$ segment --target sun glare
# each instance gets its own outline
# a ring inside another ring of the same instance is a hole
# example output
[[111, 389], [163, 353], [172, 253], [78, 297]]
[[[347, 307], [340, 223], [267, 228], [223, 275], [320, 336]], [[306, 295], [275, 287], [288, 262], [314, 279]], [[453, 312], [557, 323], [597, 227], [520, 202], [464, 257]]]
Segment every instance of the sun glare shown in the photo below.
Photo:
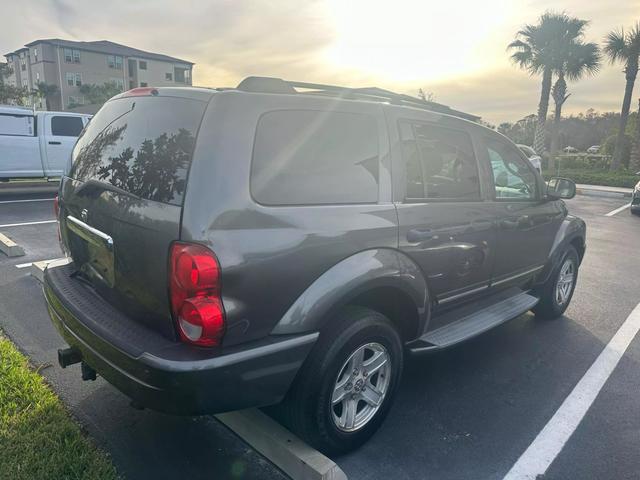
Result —
[[[398, 82], [441, 81], [456, 75], [476, 73], [492, 66], [497, 60], [487, 55], [486, 44], [496, 38], [494, 34], [510, 15], [514, 3], [503, 0], [489, 0], [481, 2], [475, 0], [430, 2], [426, 1], [399, 1], [393, 2], [329, 0], [331, 14], [336, 33], [336, 41], [326, 52], [327, 62], [342, 69], [354, 70], [365, 76], [372, 76], [386, 82]], [[495, 48], [488, 50], [495, 52]]]

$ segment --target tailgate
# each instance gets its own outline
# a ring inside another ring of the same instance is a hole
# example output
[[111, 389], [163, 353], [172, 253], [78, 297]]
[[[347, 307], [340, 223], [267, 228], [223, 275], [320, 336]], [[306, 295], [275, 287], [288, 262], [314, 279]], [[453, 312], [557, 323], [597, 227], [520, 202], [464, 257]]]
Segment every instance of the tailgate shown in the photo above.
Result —
[[109, 102], [96, 115], [74, 148], [71, 178], [63, 178], [60, 199], [60, 217], [63, 242], [72, 257], [78, 278], [87, 283], [103, 298], [134, 321], [141, 322], [172, 339], [176, 337], [169, 304], [167, 281], [168, 256], [171, 243], [179, 238], [183, 197], [197, 130], [206, 105], [204, 101], [175, 97], [163, 97], [157, 94], [153, 96], [120, 98]]

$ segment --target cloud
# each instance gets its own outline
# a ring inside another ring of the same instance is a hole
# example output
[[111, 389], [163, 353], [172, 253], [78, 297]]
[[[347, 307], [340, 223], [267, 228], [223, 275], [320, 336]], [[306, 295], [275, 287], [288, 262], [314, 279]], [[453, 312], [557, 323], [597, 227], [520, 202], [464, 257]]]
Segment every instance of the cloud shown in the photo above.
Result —
[[[210, 86], [234, 86], [247, 75], [268, 75], [305, 81], [361, 86], [375, 85], [414, 95], [419, 87], [434, 92], [438, 101], [479, 115], [493, 123], [516, 120], [536, 110], [539, 96], [540, 79], [531, 77], [510, 65], [505, 47], [522, 23], [535, 22], [538, 15], [548, 9], [565, 10], [582, 18], [593, 19], [587, 35], [589, 41], [600, 41], [607, 31], [621, 25], [630, 25], [640, 12], [640, 0], [619, 1], [615, 4], [577, 0], [544, 0], [528, 1], [486, 0], [481, 9], [476, 2], [449, 4], [395, 0], [391, 11], [388, 3], [371, 0], [355, 6], [334, 0], [280, 1], [217, 0], [213, 2], [154, 0], [75, 1], [67, 0], [22, 0], [3, 4], [4, 23], [0, 33], [0, 46], [6, 54], [37, 38], [57, 37], [79, 40], [108, 40], [195, 61], [194, 84]], [[618, 110], [624, 81], [620, 66], [606, 66], [598, 76], [568, 86], [572, 94], [564, 110], [569, 113], [593, 107], [599, 110]], [[436, 72], [438, 65], [450, 72], [448, 78]]]

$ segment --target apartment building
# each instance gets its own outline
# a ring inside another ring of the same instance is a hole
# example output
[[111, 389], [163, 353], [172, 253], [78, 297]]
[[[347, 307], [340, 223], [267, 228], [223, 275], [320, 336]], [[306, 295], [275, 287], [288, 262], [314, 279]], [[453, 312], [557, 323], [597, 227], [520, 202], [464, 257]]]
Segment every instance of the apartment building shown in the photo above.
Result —
[[27, 44], [22, 48], [5, 55], [7, 62], [11, 68], [11, 74], [4, 80], [10, 85], [34, 88], [40, 82], [56, 85], [60, 93], [50, 100], [51, 108], [55, 110], [74, 109], [86, 103], [80, 89], [83, 84], [92, 84], [101, 85], [108, 82], [115, 82], [123, 91], [131, 88], [149, 86], [169, 86], [192, 85], [193, 62], [155, 53], [147, 52], [105, 40], [85, 42], [80, 42], [57, 39], [40, 39]]

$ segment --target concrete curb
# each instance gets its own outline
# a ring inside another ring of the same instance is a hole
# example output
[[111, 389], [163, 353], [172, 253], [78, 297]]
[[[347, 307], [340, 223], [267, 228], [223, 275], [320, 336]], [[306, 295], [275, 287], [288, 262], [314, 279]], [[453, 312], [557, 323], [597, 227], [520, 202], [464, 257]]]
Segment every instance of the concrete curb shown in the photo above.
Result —
[[346, 474], [331, 460], [303, 442], [278, 423], [257, 409], [248, 409], [240, 411], [219, 414], [215, 417], [224, 424], [260, 453], [293, 479], [326, 480], [347, 480]]
[[46, 269], [48, 265], [58, 266], [68, 264], [71, 260], [68, 258], [57, 258], [59, 259], [45, 260], [37, 262], [33, 262], [30, 268], [30, 274], [37, 280], [41, 283], [43, 283], [44, 270]]
[[633, 194], [630, 192], [622, 192], [606, 190], [600, 190], [584, 188], [576, 188], [576, 195], [591, 196], [601, 197], [616, 198], [630, 198]]
[[11, 257], [24, 256], [25, 254], [24, 249], [4, 234], [0, 233], [0, 249], [6, 256]]

